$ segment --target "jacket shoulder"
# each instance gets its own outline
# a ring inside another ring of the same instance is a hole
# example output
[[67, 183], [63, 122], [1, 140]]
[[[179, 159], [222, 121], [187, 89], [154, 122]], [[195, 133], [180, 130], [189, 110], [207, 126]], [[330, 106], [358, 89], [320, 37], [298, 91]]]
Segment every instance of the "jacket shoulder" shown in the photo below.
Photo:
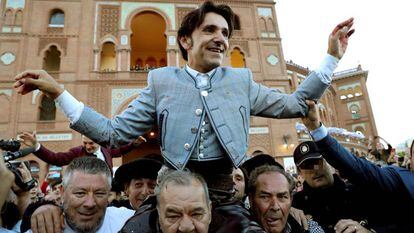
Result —
[[250, 76], [251, 72], [252, 71], [248, 68], [241, 68], [225, 67], [221, 67], [223, 73], [226, 74], [231, 74], [231, 73], [235, 74], [239, 74], [248, 77], [246, 76]]
[[166, 67], [158, 68], [150, 71], [149, 73], [153, 76], [165, 75], [168, 74], [170, 75], [174, 73], [179, 73], [182, 69], [178, 67], [168, 66]]

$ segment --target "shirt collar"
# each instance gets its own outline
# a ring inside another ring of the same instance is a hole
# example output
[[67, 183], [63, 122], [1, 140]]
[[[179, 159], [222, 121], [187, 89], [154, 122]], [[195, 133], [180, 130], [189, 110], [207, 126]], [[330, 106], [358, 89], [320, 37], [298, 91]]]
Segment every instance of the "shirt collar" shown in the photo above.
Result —
[[101, 147], [99, 145], [98, 148], [93, 154], [97, 154], [101, 152]]
[[198, 74], [206, 74], [210, 77], [211, 77], [217, 68], [214, 69], [206, 73], [202, 73], [197, 71], [193, 69], [187, 64], [186, 63], [185, 69], [186, 69], [188, 73], [194, 77], [197, 77]]

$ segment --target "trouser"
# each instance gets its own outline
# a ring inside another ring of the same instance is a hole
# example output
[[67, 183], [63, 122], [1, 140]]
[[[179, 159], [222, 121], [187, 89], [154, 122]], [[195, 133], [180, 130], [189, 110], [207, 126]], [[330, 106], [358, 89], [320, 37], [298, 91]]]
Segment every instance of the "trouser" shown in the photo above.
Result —
[[[234, 183], [232, 177], [233, 165], [231, 161], [227, 158], [223, 158], [223, 159], [207, 161], [197, 161], [191, 160], [187, 163], [186, 168], [190, 170], [191, 172], [196, 173], [202, 176], [206, 182], [209, 191], [210, 199], [212, 202], [213, 206], [233, 201], [234, 197]], [[165, 165], [170, 169], [174, 169], [172, 165], [165, 161]]]
[[223, 158], [223, 159], [207, 161], [196, 161], [190, 160], [186, 166], [189, 170], [202, 176], [205, 180], [207, 184], [209, 191], [210, 198], [212, 202], [213, 206], [225, 204], [233, 201], [234, 197], [234, 183], [232, 177], [233, 165], [231, 161], [227, 158]]

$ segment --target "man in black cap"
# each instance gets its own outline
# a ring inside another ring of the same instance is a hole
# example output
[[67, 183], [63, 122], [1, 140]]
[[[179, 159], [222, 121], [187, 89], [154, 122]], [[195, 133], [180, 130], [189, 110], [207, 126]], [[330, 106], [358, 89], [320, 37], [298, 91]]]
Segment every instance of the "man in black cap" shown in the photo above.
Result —
[[304, 141], [295, 148], [294, 155], [294, 161], [297, 167], [298, 172], [304, 179], [303, 190], [294, 194], [292, 206], [302, 210], [309, 216], [320, 224], [327, 233], [331, 232], [335, 232], [334, 228], [340, 219], [351, 219], [357, 222], [355, 224], [363, 225], [367, 222], [362, 209], [364, 205], [359, 200], [360, 192], [352, 184], [346, 183], [337, 175], [335, 174], [333, 169], [322, 156], [316, 145], [313, 141]]
[[162, 166], [161, 162], [154, 159], [146, 158], [140, 158], [122, 165], [117, 170], [115, 173], [115, 181], [119, 183], [128, 197], [128, 200], [124, 201], [121, 201], [121, 205], [127, 208], [137, 210], [146, 198], [150, 195], [154, 194], [158, 172]]

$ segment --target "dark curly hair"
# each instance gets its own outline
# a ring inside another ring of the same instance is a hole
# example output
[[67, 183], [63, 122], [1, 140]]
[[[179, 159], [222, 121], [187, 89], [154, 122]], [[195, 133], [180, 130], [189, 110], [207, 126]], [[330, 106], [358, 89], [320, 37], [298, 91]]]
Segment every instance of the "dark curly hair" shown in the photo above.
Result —
[[188, 56], [187, 52], [180, 43], [180, 39], [184, 37], [190, 37], [194, 30], [200, 26], [203, 22], [206, 14], [212, 12], [222, 16], [226, 21], [228, 25], [229, 29], [229, 34], [228, 38], [230, 38], [232, 34], [234, 27], [234, 14], [231, 8], [227, 5], [222, 4], [220, 5], [216, 5], [210, 1], [205, 1], [200, 7], [188, 13], [184, 18], [178, 31], [177, 41], [182, 55], [183, 59], [187, 61], [188, 60]]

